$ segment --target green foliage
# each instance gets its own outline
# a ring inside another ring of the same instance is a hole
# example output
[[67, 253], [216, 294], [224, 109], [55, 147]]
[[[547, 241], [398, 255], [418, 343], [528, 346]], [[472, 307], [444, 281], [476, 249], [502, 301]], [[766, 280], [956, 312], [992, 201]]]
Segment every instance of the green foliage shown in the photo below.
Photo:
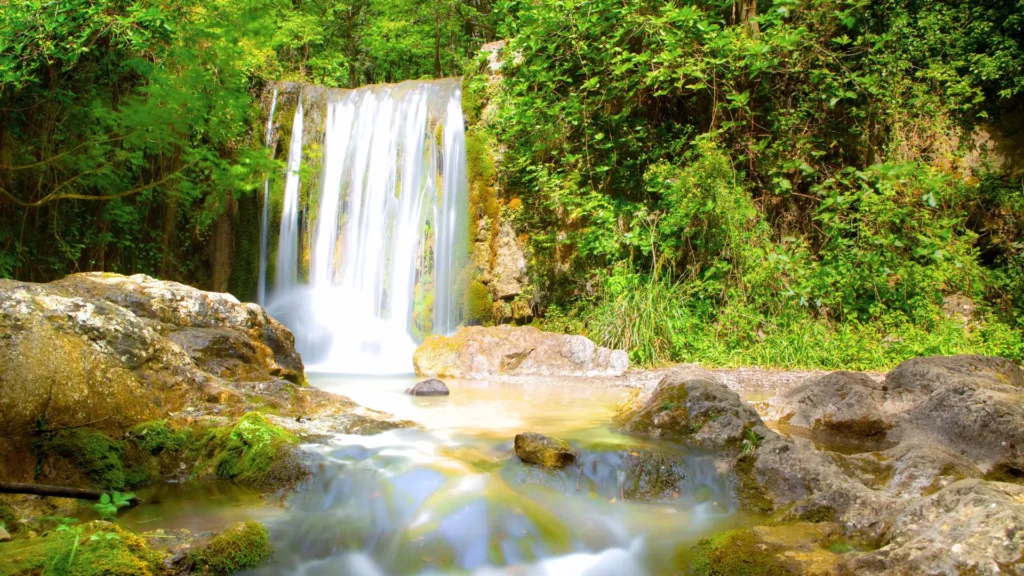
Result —
[[193, 478], [211, 472], [217, 477], [231, 480], [237, 483], [261, 489], [273, 490], [305, 478], [306, 472], [299, 459], [295, 436], [283, 429], [270, 423], [260, 413], [250, 412], [238, 420], [235, 424], [210, 430], [201, 442], [200, 450], [204, 460], [192, 473]]
[[256, 567], [272, 556], [273, 550], [267, 529], [260, 523], [252, 521], [237, 524], [237, 525], [213, 538], [206, 546], [190, 554], [190, 560], [199, 572], [219, 576], [223, 576], [243, 570]]
[[[1020, 358], [1022, 177], [995, 168], [984, 150], [975, 152], [972, 131], [984, 122], [1009, 131], [1024, 88], [1024, 9], [1011, 3], [852, 1], [773, 2], [757, 6], [756, 18], [744, 19], [733, 3], [705, 4], [565, 0], [551, 3], [506, 2], [502, 7], [510, 43], [504, 53], [502, 90], [489, 99], [497, 107], [496, 136], [505, 148], [499, 180], [503, 191], [531, 208], [516, 215], [517, 228], [531, 239], [534, 273], [550, 302], [545, 323], [550, 328], [585, 332], [601, 344], [627, 348], [635, 362], [691, 361], [799, 366], [885, 368], [913, 354], [974, 351]], [[943, 301], [949, 295], [964, 295], [978, 305], [967, 324], [944, 316]]]
[[751, 456], [761, 444], [764, 438], [760, 435], [752, 428], [745, 428], [741, 442], [741, 456]]

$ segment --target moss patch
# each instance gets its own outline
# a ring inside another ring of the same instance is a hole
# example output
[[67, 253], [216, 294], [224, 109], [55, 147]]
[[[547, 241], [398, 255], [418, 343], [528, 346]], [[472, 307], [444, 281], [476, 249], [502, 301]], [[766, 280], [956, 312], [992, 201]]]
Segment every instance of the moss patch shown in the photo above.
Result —
[[3, 504], [0, 504], [0, 526], [2, 526], [12, 535], [14, 535], [21, 530], [22, 524], [18, 521], [18, 517], [12, 508]]
[[53, 454], [72, 461], [83, 474], [90, 485], [98, 489], [121, 490], [131, 485], [126, 479], [124, 462], [126, 445], [122, 442], [117, 441], [100, 432], [86, 428], [72, 428], [58, 431], [41, 442], [38, 448], [41, 456]]
[[67, 576], [149, 576], [163, 573], [161, 564], [162, 555], [147, 548], [144, 540], [111, 523], [98, 521], [64, 531], [52, 531], [41, 537], [14, 541], [0, 545], [0, 576], [24, 576], [41, 574]]
[[156, 456], [166, 451], [179, 452], [188, 448], [191, 438], [191, 432], [187, 430], [174, 430], [169, 424], [167, 420], [158, 420], [137, 425], [129, 430], [129, 434], [134, 440], [141, 450], [151, 455]]
[[275, 490], [292, 484], [306, 477], [308, 473], [300, 461], [296, 437], [282, 428], [272, 425], [260, 413], [248, 413], [232, 425], [210, 430], [202, 441], [201, 450], [204, 460], [193, 473], [193, 477], [211, 472], [218, 477], [263, 490]]
[[213, 538], [205, 547], [192, 553], [190, 557], [196, 572], [211, 574], [219, 576], [231, 574], [238, 571], [256, 567], [272, 556], [273, 550], [267, 529], [258, 522], [250, 521], [241, 523]]
[[768, 496], [764, 489], [757, 480], [754, 473], [754, 465], [757, 457], [751, 455], [739, 457], [734, 468], [736, 476], [736, 493], [740, 506], [746, 509], [762, 513], [771, 513], [774, 509], [774, 503]]
[[488, 288], [478, 281], [474, 281], [469, 284], [465, 299], [465, 316], [467, 324], [474, 325], [472, 324], [486, 325], [490, 323], [492, 319], [492, 314], [493, 302]]
[[[984, 480], [1009, 483], [1024, 484], [1024, 470], [1003, 463], [995, 466], [987, 473], [983, 477]], [[958, 477], [954, 480], [959, 480], [963, 477]]]
[[[760, 542], [750, 530], [738, 530], [728, 532], [709, 538], [703, 539], [692, 548], [688, 567], [695, 576], [782, 576], [790, 573], [776, 558], [777, 550]], [[685, 564], [685, 556], [681, 563]]]

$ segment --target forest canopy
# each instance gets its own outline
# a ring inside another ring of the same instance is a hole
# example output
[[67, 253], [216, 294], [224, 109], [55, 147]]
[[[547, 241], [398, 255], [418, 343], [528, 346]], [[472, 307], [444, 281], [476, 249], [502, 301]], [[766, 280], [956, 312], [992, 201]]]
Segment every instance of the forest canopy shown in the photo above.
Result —
[[[485, 221], [479, 241], [493, 241], [499, 222], [511, 224], [529, 256], [530, 288], [522, 303], [544, 327], [587, 334], [601, 344], [627, 348], [636, 362], [696, 361], [879, 369], [911, 355], [978, 351], [1021, 359], [1024, 316], [1024, 3], [1012, 0], [799, 0], [761, 1], [521, 0], [344, 0], [340, 1], [194, 0], [26, 0], [4, 3], [0, 15], [0, 276], [43, 282], [76, 271], [143, 272], [249, 295], [251, 278], [225, 277], [209, 256], [231, 242], [218, 226], [239, 211], [252, 210], [265, 178], [282, 167], [262, 149], [261, 93], [273, 81], [298, 81], [337, 87], [463, 75], [475, 216]], [[506, 40], [497, 77], [479, 48], [495, 39]]]

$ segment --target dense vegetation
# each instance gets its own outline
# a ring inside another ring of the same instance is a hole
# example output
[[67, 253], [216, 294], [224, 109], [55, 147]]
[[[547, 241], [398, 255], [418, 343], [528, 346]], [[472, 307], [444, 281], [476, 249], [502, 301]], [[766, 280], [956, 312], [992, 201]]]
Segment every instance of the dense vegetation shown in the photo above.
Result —
[[[626, 347], [641, 362], [676, 360], [840, 367], [882, 367], [912, 355], [974, 351], [1021, 357], [1022, 286], [1021, 218], [1024, 199], [1018, 146], [1024, 99], [1024, 4], [1007, 1], [905, 1], [645, 2], [641, 0], [569, 0], [510, 4], [502, 90], [474, 85], [497, 109], [486, 130], [504, 146], [498, 185], [525, 208], [505, 209], [529, 237], [540, 300], [549, 303], [546, 325], [587, 333], [604, 344]], [[978, 306], [968, 320], [954, 308], [966, 301]]]
[[[1024, 311], [1024, 188], [1020, 131], [1024, 117], [1024, 5], [1014, 0], [826, 0], [776, 1], [510, 0], [362, 0], [285, 2], [276, 0], [70, 0], [58, 3], [18, 0], [0, 8], [0, 277], [45, 281], [81, 269], [144, 272], [219, 288], [226, 282], [210, 255], [223, 249], [226, 222], [236, 210], [254, 210], [256, 189], [277, 166], [260, 147], [259, 95], [268, 81], [294, 80], [341, 86], [467, 73], [470, 168], [493, 183], [493, 195], [476, 195], [478, 216], [511, 221], [530, 251], [531, 306], [545, 327], [582, 332], [603, 344], [626, 347], [641, 364], [682, 360], [855, 368], [884, 367], [911, 355], [976, 351], [1022, 358]], [[500, 83], [492, 82], [475, 53], [483, 41], [507, 37]]]

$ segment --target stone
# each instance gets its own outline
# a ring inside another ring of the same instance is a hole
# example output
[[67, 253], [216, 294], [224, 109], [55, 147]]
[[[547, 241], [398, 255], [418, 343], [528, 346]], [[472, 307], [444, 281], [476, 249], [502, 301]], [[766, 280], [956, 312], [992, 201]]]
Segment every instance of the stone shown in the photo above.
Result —
[[764, 428], [760, 418], [752, 407], [724, 385], [711, 373], [695, 368], [685, 368], [670, 372], [650, 392], [642, 392], [622, 406], [613, 420], [614, 427], [623, 432], [682, 440], [688, 444], [710, 449], [737, 451], [746, 430], [759, 426]]
[[969, 355], [918, 357], [903, 362], [890, 372], [885, 378], [886, 402], [894, 410], [916, 404], [941, 387], [964, 378], [975, 379], [1017, 388], [1024, 388], [1024, 372], [1011, 361], [1004, 358]]
[[417, 383], [412, 387], [406, 390], [406, 393], [415, 396], [433, 396], [450, 395], [449, 389], [445, 383], [437, 379], [429, 379]]
[[575, 462], [577, 454], [567, 442], [531, 432], [516, 435], [514, 442], [514, 449], [517, 456], [524, 462], [552, 468], [560, 468]]
[[0, 542], [3, 542], [10, 541], [12, 537], [4, 527], [0, 526]]
[[807, 379], [803, 384], [781, 395], [769, 400], [765, 418], [786, 424], [845, 435], [866, 436], [884, 435], [892, 426], [889, 416], [882, 409], [884, 393], [882, 385], [865, 374], [841, 371]]
[[118, 439], [137, 424], [187, 414], [185, 425], [205, 417], [235, 418], [258, 407], [270, 408], [282, 418], [292, 421], [297, 417], [316, 418], [315, 429], [334, 431], [377, 430], [411, 425], [371, 411], [356, 414], [358, 407], [348, 399], [306, 387], [303, 363], [294, 346], [294, 336], [256, 304], [242, 304], [232, 295], [207, 292], [177, 283], [160, 281], [144, 275], [126, 276], [101, 273], [75, 274], [47, 284], [0, 280], [0, 461], [4, 462], [0, 480], [33, 481], [41, 463], [49, 483], [76, 482], [69, 468], [60, 462], [43, 462], [32, 448], [40, 422], [52, 429], [86, 429]]
[[491, 272], [491, 277], [489, 287], [495, 300], [510, 299], [520, 294], [527, 281], [526, 270], [526, 257], [518, 242], [514, 231], [508, 223], [503, 223], [496, 239], [497, 244]]
[[585, 337], [545, 332], [529, 326], [517, 327], [504, 325], [495, 327], [464, 327], [452, 336], [431, 336], [414, 352], [414, 364], [417, 374], [423, 376], [477, 379], [499, 376], [621, 376], [628, 368], [628, 357], [624, 351], [615, 351], [599, 347]]
[[874, 488], [886, 490], [895, 496], [902, 497], [927, 496], [959, 480], [970, 478], [980, 478], [983, 474], [973, 463], [963, 456], [940, 445], [925, 442], [909, 441], [885, 451], [838, 457], [845, 462], [839, 465], [848, 471], [855, 467], [862, 473], [854, 474], [863, 483]]
[[685, 572], [700, 576], [740, 575], [777, 576], [796, 574], [819, 576], [830, 576], [838, 574], [837, 563], [840, 556], [827, 548], [828, 544], [842, 541], [842, 529], [834, 524], [800, 522], [781, 526], [759, 526], [728, 531], [702, 540], [687, 553], [680, 554], [678, 563]]
[[963, 480], [948, 486], [929, 497], [915, 500], [899, 514], [877, 551], [845, 556], [840, 564], [845, 574], [918, 574], [922, 575], [971, 574], [983, 575], [1024, 574], [1024, 486], [978, 480]]

